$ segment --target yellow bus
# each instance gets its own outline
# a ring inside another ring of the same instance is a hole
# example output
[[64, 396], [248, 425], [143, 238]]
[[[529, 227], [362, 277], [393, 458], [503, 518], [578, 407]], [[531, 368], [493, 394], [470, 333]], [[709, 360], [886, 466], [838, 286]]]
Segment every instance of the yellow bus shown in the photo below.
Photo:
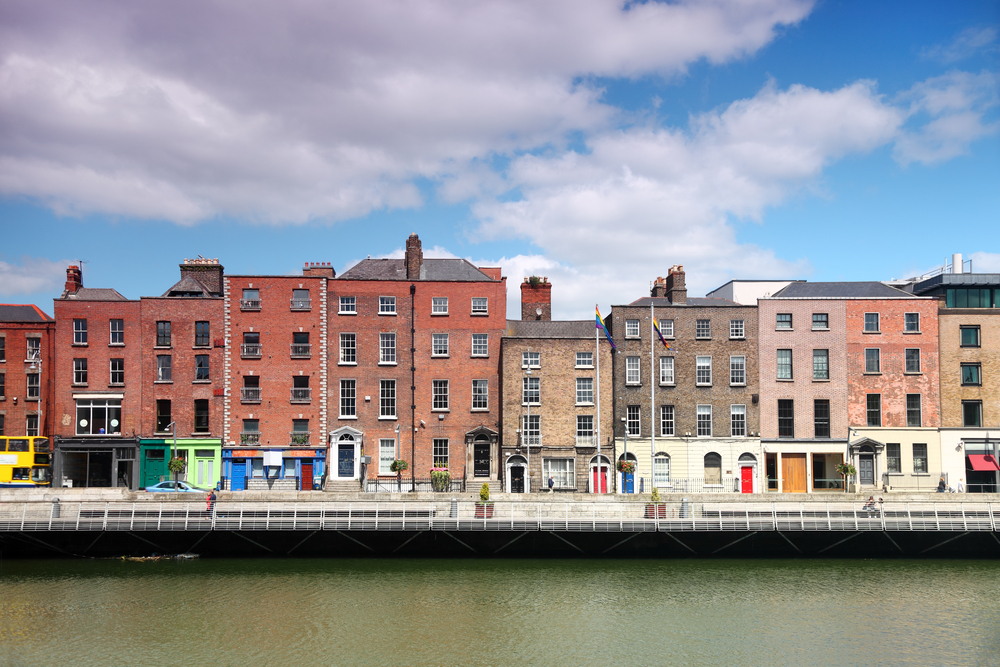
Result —
[[52, 454], [49, 438], [33, 436], [20, 437], [0, 436], [0, 488], [30, 488], [51, 486], [50, 469]]

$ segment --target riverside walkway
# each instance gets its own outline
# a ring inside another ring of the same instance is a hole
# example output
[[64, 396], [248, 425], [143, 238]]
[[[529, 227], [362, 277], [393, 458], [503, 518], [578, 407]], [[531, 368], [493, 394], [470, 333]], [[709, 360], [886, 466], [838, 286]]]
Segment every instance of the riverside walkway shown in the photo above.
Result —
[[969, 496], [885, 502], [881, 505], [823, 499], [773, 501], [759, 497], [747, 502], [672, 499], [654, 505], [639, 498], [559, 501], [551, 498], [496, 501], [485, 507], [469, 499], [374, 499], [361, 493], [349, 500], [242, 500], [235, 494], [217, 503], [214, 514], [207, 511], [205, 501], [187, 502], [184, 497], [156, 498], [147, 495], [131, 500], [45, 500], [0, 502], [0, 547], [6, 557], [122, 555], [189, 552], [223, 556], [626, 556], [657, 557], [814, 556], [1000, 557], [1000, 502], [976, 502]]

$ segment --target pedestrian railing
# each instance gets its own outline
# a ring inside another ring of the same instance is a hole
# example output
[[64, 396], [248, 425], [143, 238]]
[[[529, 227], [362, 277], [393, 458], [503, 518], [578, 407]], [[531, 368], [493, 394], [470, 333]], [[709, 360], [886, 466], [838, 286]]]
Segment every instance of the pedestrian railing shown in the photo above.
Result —
[[440, 501], [278, 502], [219, 501], [211, 513], [203, 502], [25, 502], [0, 504], [0, 531], [200, 531], [204, 530], [257, 531], [321, 530], [380, 531], [448, 530], [625, 532], [756, 531], [997, 531], [1000, 527], [1000, 504], [959, 502], [945, 503], [889, 503], [873, 507], [858, 503], [727, 503], [519, 502], [476, 503], [471, 501], [444, 499]]

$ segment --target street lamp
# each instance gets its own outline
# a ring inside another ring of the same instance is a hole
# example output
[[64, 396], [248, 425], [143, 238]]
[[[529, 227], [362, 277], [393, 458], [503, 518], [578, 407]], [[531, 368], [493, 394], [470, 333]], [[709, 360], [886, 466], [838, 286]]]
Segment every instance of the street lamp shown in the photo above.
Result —
[[[623, 460], [628, 461], [628, 450], [627, 446], [628, 440], [628, 427], [627, 418], [623, 416], [620, 418], [624, 425], [624, 443]], [[625, 483], [626, 479], [626, 473], [622, 473], [622, 492], [627, 494], [627, 488]]]
[[[168, 428], [171, 428], [172, 432], [173, 442], [173, 448], [172, 452], [171, 461], [175, 461], [177, 457], [176, 438], [176, 423], [175, 421], [168, 424]], [[178, 478], [179, 472], [174, 469], [174, 473], [175, 489], [176, 489]]]

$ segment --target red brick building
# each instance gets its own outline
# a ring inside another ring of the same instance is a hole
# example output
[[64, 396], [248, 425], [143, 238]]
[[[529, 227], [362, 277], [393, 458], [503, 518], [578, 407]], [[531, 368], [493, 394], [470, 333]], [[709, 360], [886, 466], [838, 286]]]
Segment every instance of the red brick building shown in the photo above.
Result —
[[[499, 268], [478, 268], [462, 259], [424, 259], [419, 238], [413, 233], [407, 240], [404, 259], [365, 259], [329, 283], [329, 427], [331, 447], [331, 480], [340, 481], [369, 479], [369, 488], [395, 489], [396, 475], [388, 469], [395, 458], [408, 461], [408, 480], [429, 480], [432, 465], [447, 466], [453, 480], [496, 480], [499, 468], [499, 386], [500, 340], [506, 325], [506, 284]], [[478, 447], [481, 460], [478, 468], [472, 461]]]
[[55, 326], [55, 321], [36, 306], [0, 304], [0, 435], [50, 435], [53, 431], [54, 404], [53, 400], [52, 361]]

